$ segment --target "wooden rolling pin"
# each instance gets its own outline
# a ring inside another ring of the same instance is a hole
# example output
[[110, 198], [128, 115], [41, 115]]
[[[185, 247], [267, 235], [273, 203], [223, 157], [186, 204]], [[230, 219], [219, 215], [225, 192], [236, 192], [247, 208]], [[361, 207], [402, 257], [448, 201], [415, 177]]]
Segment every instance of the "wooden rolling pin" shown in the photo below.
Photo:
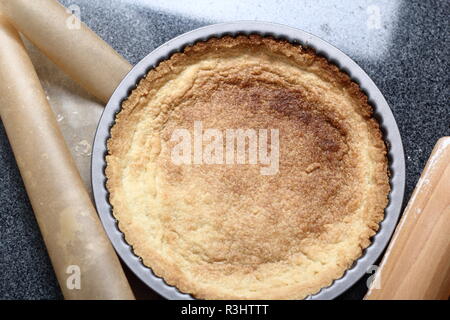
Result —
[[365, 298], [371, 300], [389, 300], [393, 299], [406, 300], [415, 299], [419, 300], [428, 299], [448, 299], [450, 294], [450, 137], [444, 137], [439, 140], [434, 149], [421, 176], [388, 249], [376, 274], [372, 285]]
[[66, 299], [133, 299], [134, 297], [117, 257], [104, 231], [61, 133], [55, 118], [31, 61], [17, 31], [2, 16], [0, 11], [0, 114], [20, 171], [61, 289]]

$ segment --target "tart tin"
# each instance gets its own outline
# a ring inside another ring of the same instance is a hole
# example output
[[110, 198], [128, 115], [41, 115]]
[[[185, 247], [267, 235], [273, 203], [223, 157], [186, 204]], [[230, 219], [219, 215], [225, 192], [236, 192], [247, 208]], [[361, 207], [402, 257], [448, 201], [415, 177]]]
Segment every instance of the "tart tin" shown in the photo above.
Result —
[[218, 37], [229, 35], [235, 36], [241, 34], [258, 34], [264, 36], [270, 36], [315, 49], [318, 54], [323, 56], [350, 76], [353, 81], [360, 85], [361, 89], [366, 93], [374, 110], [374, 114], [380, 124], [388, 150], [391, 191], [389, 195], [389, 203], [385, 211], [385, 216], [376, 235], [372, 239], [372, 244], [364, 250], [362, 255], [343, 276], [307, 299], [332, 299], [340, 295], [350, 287], [366, 273], [373, 273], [373, 265], [386, 247], [394, 230], [400, 214], [403, 200], [405, 183], [405, 165], [404, 152], [398, 127], [391, 110], [381, 92], [365, 72], [352, 60], [346, 55], [335, 47], [315, 36], [298, 29], [278, 24], [249, 21], [217, 24], [204, 27], [186, 33], [167, 42], [153, 51], [138, 63], [123, 80], [113, 94], [103, 112], [96, 132], [92, 156], [92, 184], [96, 207], [106, 232], [117, 252], [130, 269], [147, 285], [162, 296], [168, 299], [180, 299], [187, 300], [194, 299], [191, 295], [180, 292], [177, 288], [169, 285], [162, 279], [154, 275], [150, 268], [146, 267], [140, 258], [134, 254], [131, 246], [126, 243], [123, 233], [119, 230], [117, 221], [113, 216], [106, 185], [105, 166], [106, 168], [107, 141], [110, 136], [110, 129], [114, 123], [116, 113], [120, 111], [122, 103], [145, 75], [162, 61], [168, 59], [173, 53], [182, 51], [185, 47], [212, 37]]

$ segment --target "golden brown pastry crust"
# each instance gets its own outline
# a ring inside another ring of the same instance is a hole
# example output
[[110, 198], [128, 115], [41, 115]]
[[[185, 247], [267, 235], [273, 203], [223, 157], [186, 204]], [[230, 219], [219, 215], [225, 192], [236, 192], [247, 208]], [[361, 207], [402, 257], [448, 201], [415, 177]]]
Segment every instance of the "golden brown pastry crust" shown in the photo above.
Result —
[[[186, 48], [183, 53], [176, 53], [149, 72], [123, 104], [112, 129], [108, 147], [106, 175], [114, 216], [119, 220], [119, 227], [136, 254], [159, 276], [182, 291], [203, 299], [300, 299], [317, 292], [342, 276], [368, 245], [384, 215], [389, 189], [386, 149], [378, 124], [374, 119], [366, 96], [348, 76], [311, 50], [270, 38], [254, 35], [248, 36], [213, 38]], [[170, 160], [170, 134], [176, 128], [192, 128], [194, 120], [201, 120], [205, 128], [278, 128], [280, 132], [280, 169], [276, 176], [261, 176], [257, 166], [195, 165], [174, 165]]]

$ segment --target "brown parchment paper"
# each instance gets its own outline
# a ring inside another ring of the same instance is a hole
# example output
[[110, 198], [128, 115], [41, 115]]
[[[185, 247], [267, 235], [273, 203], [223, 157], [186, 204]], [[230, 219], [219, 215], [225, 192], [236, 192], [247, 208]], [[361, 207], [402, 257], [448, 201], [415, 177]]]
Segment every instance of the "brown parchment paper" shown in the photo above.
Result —
[[[90, 95], [27, 40], [23, 37], [26, 48], [35, 68], [50, 105], [55, 113], [58, 124], [68, 146], [88, 192], [92, 196], [90, 168], [92, 145], [97, 125], [104, 107], [103, 104]], [[136, 299], [162, 299], [142, 282], [128, 269], [124, 266], [124, 271], [132, 289]]]
[[115, 89], [131, 68], [130, 64], [97, 35], [68, 10], [55, 0], [0, 0], [0, 8], [17, 30], [24, 34], [27, 38], [57, 65], [90, 93], [103, 102], [107, 102]]
[[29, 57], [18, 33], [0, 15], [0, 114], [13, 150], [57, 277], [64, 295], [66, 299], [130, 299], [134, 298], [119, 262], [105, 234], [59, 128], [57, 119], [52, 111]]
[[64, 72], [60, 69], [31, 43], [25, 37], [21, 37], [24, 43], [35, 69], [45, 93], [47, 99], [55, 115], [58, 125], [77, 167], [87, 191], [92, 199], [92, 193], [90, 167], [92, 151], [92, 145], [98, 123], [104, 107], [102, 103], [84, 90], [81, 86], [76, 83]]

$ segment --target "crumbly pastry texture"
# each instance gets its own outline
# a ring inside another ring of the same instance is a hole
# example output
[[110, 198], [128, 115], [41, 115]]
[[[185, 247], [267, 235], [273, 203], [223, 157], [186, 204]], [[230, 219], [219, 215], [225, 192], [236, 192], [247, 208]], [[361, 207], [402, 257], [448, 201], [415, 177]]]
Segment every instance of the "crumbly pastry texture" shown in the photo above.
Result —
[[[200, 299], [301, 299], [317, 292], [342, 276], [370, 243], [370, 238], [376, 233], [388, 202], [389, 180], [385, 145], [377, 122], [374, 118], [366, 96], [349, 77], [312, 50], [271, 38], [252, 35], [245, 36], [214, 38], [190, 46], [161, 63], [143, 78], [124, 103], [111, 130], [106, 159], [107, 186], [113, 211], [126, 240], [144, 263], [169, 284]], [[260, 175], [259, 165], [209, 165], [205, 164], [177, 165], [171, 161], [171, 151], [175, 143], [171, 141], [171, 135], [176, 128], [185, 128], [192, 132], [195, 121], [202, 121], [203, 129], [279, 129], [280, 160], [278, 175]]]

